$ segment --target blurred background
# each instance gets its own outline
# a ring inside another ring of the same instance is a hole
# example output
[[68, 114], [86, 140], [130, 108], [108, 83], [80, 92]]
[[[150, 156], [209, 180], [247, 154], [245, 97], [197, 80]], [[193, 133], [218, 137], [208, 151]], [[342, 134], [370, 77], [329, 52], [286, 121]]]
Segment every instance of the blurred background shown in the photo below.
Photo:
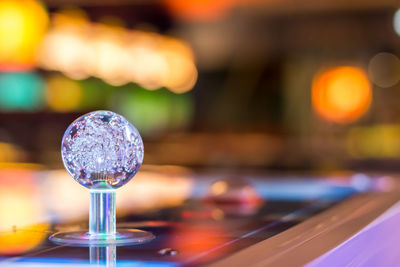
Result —
[[22, 165], [61, 168], [60, 145], [63, 132], [76, 117], [93, 110], [106, 109], [122, 114], [138, 128], [145, 142], [145, 164], [179, 165], [193, 167], [263, 168], [282, 170], [335, 170], [339, 169], [400, 170], [400, 15], [398, 2], [393, 0], [373, 1], [305, 1], [175, 0], [140, 1], [136, 0], [49, 0], [40, 2], [35, 0], [0, 0], [0, 166]]
[[[260, 197], [283, 195], [292, 200], [301, 192], [308, 200], [315, 199], [318, 194], [326, 194], [326, 186], [312, 179], [303, 188], [299, 182], [285, 191], [285, 183], [250, 187], [252, 180], [241, 179], [239, 170], [258, 170], [270, 174], [276, 171], [292, 171], [297, 175], [303, 171], [355, 173], [352, 186], [362, 191], [370, 186], [370, 180], [363, 172], [400, 172], [400, 8], [400, 2], [393, 0], [320, 0], [252, 0], [41, 0], [0, 0], [0, 255], [15, 255], [30, 251], [47, 240], [47, 233], [67, 230], [60, 223], [87, 221], [88, 191], [73, 180], [62, 167], [60, 149], [62, 136], [69, 124], [81, 115], [94, 110], [105, 109], [122, 114], [136, 126], [143, 137], [145, 149], [144, 165], [133, 182], [118, 191], [118, 216], [136, 215], [140, 221], [142, 212], [178, 206], [194, 196], [217, 196], [217, 201], [239, 195], [238, 204], [245, 203], [245, 209], [233, 208], [250, 217], [260, 208]], [[203, 218], [201, 213], [220, 221], [231, 212], [218, 208], [210, 212], [205, 208], [200, 214], [182, 212], [182, 218]], [[209, 171], [217, 169], [231, 174], [205, 175], [192, 169]], [[335, 181], [336, 185], [344, 187], [344, 181]]]

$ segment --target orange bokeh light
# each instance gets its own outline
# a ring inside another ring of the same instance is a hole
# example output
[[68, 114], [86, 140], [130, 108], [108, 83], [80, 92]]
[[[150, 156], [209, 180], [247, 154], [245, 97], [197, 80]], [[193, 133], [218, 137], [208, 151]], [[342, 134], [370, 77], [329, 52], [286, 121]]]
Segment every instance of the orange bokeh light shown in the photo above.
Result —
[[34, 249], [42, 243], [47, 237], [50, 226], [48, 223], [42, 223], [29, 226], [19, 227], [14, 230], [2, 232], [0, 236], [0, 255], [15, 255], [27, 252]]
[[222, 17], [233, 7], [234, 1], [232, 0], [194, 0], [190, 1], [184, 0], [164, 0], [165, 3], [169, 10], [176, 16], [182, 19], [189, 20], [216, 20]]
[[313, 107], [317, 114], [326, 120], [342, 124], [353, 122], [363, 115], [369, 108], [372, 100], [372, 92], [370, 83], [364, 71], [356, 67], [348, 66], [341, 66], [320, 73], [315, 76], [312, 87], [312, 101]]

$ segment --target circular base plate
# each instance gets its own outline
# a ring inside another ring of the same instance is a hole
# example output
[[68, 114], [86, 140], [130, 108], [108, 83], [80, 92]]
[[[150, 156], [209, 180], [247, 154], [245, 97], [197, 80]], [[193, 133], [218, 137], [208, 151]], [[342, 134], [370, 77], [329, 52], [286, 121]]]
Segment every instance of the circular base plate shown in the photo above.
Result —
[[133, 245], [148, 242], [155, 238], [153, 234], [149, 232], [135, 229], [125, 229], [117, 231], [115, 235], [111, 236], [103, 235], [102, 234], [96, 235], [91, 235], [87, 232], [82, 231], [66, 232], [62, 232], [56, 233], [49, 237], [49, 240], [57, 244], [71, 246], [106, 246], [110, 245], [121, 246]]

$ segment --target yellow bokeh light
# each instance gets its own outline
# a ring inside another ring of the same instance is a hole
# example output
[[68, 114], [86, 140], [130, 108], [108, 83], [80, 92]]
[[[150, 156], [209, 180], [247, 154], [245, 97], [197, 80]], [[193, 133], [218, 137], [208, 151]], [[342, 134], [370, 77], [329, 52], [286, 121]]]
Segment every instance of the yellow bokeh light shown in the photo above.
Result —
[[56, 111], [62, 112], [66, 112], [76, 110], [79, 106], [81, 102], [83, 95], [81, 86], [75, 81], [69, 79], [60, 75], [51, 76], [47, 81], [46, 96], [47, 102], [50, 108]]
[[370, 83], [364, 71], [358, 68], [350, 66], [341, 66], [320, 73], [313, 79], [312, 94], [312, 103], [315, 110], [321, 117], [329, 121], [340, 123], [349, 123], [354, 121], [363, 115], [367, 111], [370, 106], [372, 98], [372, 92]]
[[69, 26], [75, 26], [86, 27], [88, 24], [89, 19], [88, 16], [84, 10], [76, 7], [68, 7], [70, 8], [65, 8], [52, 15], [52, 21], [55, 26], [62, 26], [60, 27]]
[[48, 16], [46, 10], [37, 2], [33, 0], [21, 0], [17, 1], [11, 0], [1, 0], [0, 5], [0, 64], [5, 68], [31, 67], [34, 63], [36, 49], [40, 42], [46, 30], [48, 23]]
[[3, 232], [0, 236], [0, 255], [14, 255], [24, 253], [33, 249], [46, 239], [47, 235], [49, 235], [45, 232], [50, 230], [50, 225], [46, 223], [40, 224], [18, 228], [15, 229], [15, 231], [11, 231]]
[[0, 162], [4, 163], [5, 162], [16, 162], [22, 159], [23, 157], [23, 153], [14, 145], [10, 143], [0, 142]]
[[20, 189], [16, 190], [14, 187], [12, 192], [8, 187], [6, 192], [5, 190], [0, 191], [2, 192], [0, 199], [2, 203], [0, 206], [0, 213], [3, 217], [0, 225], [0, 229], [11, 229], [11, 227], [15, 225], [22, 226], [26, 226], [31, 223], [35, 223], [38, 218], [37, 210], [41, 207], [38, 207], [37, 203], [33, 202], [29, 195], [30, 192], [25, 190]]

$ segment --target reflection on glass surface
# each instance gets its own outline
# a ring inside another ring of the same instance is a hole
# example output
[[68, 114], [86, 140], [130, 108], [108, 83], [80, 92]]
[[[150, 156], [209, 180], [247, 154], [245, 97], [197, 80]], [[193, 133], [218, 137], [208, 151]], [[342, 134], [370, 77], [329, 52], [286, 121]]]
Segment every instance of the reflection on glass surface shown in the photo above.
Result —
[[[182, 254], [186, 257], [185, 261], [189, 264], [193, 261], [197, 261], [200, 257], [202, 261], [210, 261], [221, 256], [221, 255], [225, 253], [225, 249], [224, 244], [230, 240], [228, 230], [224, 228], [222, 224], [214, 224], [206, 220], [200, 221], [195, 219], [176, 228], [174, 230], [165, 244], [166, 247], [172, 248]], [[210, 253], [219, 248], [215, 254]]]
[[[135, 177], [135, 182], [126, 184], [125, 186], [118, 189], [117, 206], [117, 216], [121, 216], [134, 213], [136, 214], [141, 212], [179, 205], [190, 196], [192, 190], [193, 184], [190, 174], [182, 168], [168, 167], [151, 168], [144, 166], [144, 170], [139, 172]], [[46, 205], [48, 209], [49, 215], [58, 220], [71, 221], [82, 219], [87, 217], [89, 201], [86, 189], [78, 184], [70, 177], [66, 171], [55, 171], [41, 172], [42, 186], [47, 189], [46, 200]], [[71, 198], [72, 194], [75, 197]]]
[[[34, 247], [45, 237], [36, 233], [32, 237], [19, 235], [20, 231], [37, 231], [30, 227], [39, 223], [49, 221], [68, 223], [87, 219], [89, 200], [87, 196], [87, 190], [75, 182], [70, 177], [66, 171], [49, 171], [43, 172], [39, 171], [16, 169], [1, 169], [0, 174], [0, 233], [2, 237], [0, 245], [7, 245], [0, 248], [1, 253], [21, 253]], [[129, 183], [119, 190], [117, 201], [118, 216], [123, 216], [135, 213], [135, 214], [167, 207], [177, 206], [190, 196], [193, 184], [189, 174], [184, 168], [170, 167], [145, 167], [145, 171], [139, 173], [135, 179], [135, 183]], [[77, 230], [75, 225], [57, 226], [56, 231]], [[40, 233], [50, 229], [50, 224], [41, 224]]]
[[91, 265], [102, 266], [113, 267], [117, 266], [116, 261], [117, 250], [116, 246], [110, 246], [96, 247], [94, 246], [89, 248], [90, 258], [90, 263]]
[[212, 210], [212, 217], [217, 220], [222, 219], [226, 215], [237, 215], [239, 216], [255, 214], [262, 204], [265, 203], [266, 199], [262, 199], [251, 184], [246, 180], [242, 178], [233, 178], [229, 179], [222, 179], [213, 183], [210, 187], [206, 197], [205, 197], [204, 201]]

